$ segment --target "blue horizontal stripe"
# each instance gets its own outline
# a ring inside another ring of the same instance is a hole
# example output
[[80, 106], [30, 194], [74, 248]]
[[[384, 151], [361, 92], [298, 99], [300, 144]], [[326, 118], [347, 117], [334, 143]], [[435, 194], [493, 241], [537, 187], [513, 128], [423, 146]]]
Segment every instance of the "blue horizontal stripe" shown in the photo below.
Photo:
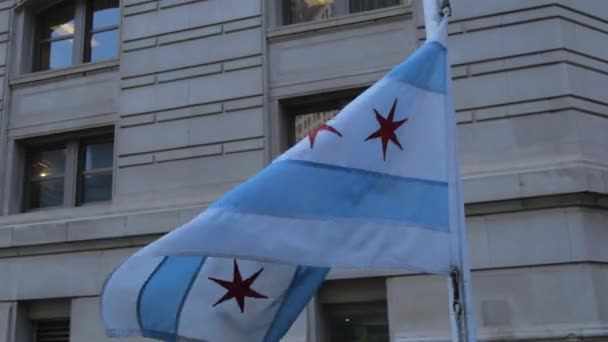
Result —
[[276, 314], [264, 338], [263, 342], [272, 342], [279, 341], [284, 336], [321, 285], [330, 269], [328, 268], [317, 267], [299, 266], [296, 272]]
[[442, 93], [446, 93], [446, 79], [447, 55], [445, 47], [437, 42], [434, 41], [426, 43], [418, 49], [406, 60], [394, 68], [388, 73], [386, 77], [399, 81], [407, 83], [419, 88], [435, 92]]
[[398, 223], [408, 223], [436, 230], [448, 231], [448, 188], [446, 183], [394, 176], [361, 170], [302, 161], [285, 160], [272, 163], [254, 177], [229, 193], [211, 206], [215, 208], [226, 208], [248, 213], [283, 217], [304, 218], [327, 220], [334, 218], [396, 221]]
[[183, 304], [190, 290], [192, 284], [196, 278], [205, 259], [204, 257], [171, 256], [164, 259], [142, 288], [138, 301], [138, 320], [144, 337], [154, 338], [172, 342], [176, 341], [177, 331], [179, 318]]

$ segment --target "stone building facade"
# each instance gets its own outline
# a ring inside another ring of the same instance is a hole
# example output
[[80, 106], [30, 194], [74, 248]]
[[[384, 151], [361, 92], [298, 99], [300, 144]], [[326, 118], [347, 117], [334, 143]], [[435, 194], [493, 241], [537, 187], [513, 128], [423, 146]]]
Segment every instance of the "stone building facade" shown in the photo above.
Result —
[[[425, 37], [420, 0], [121, 0], [0, 0], [0, 342], [60, 341], [107, 342], [100, 323], [98, 298], [103, 282], [113, 268], [139, 248], [194, 216], [220, 195], [256, 173], [322, 119], [332, 114], [418, 47]], [[595, 0], [452, 0], [453, 14], [448, 32], [460, 139], [460, 150], [473, 273], [474, 307], [480, 340], [563, 341], [608, 341], [608, 37], [608, 2]], [[291, 329], [285, 341], [445, 341], [449, 339], [447, 284], [443, 277], [377, 270], [333, 270], [326, 284]]]

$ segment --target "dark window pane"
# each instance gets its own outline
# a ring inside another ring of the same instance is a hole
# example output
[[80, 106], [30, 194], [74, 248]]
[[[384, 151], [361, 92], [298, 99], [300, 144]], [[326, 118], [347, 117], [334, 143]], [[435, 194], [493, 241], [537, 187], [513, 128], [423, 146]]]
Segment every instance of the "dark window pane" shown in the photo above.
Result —
[[373, 10], [388, 7], [395, 6], [400, 4], [400, 0], [350, 0], [349, 6], [350, 8], [350, 13], [354, 13]]
[[82, 200], [83, 203], [98, 201], [111, 200], [112, 179], [112, 174], [110, 173], [108, 174], [86, 175], [84, 177]]
[[84, 162], [84, 169], [87, 170], [112, 167], [113, 163], [113, 145], [112, 141], [107, 143], [93, 144], [86, 145], [85, 149]]
[[39, 70], [44, 70], [62, 68], [72, 65], [72, 59], [73, 39], [66, 39], [51, 42], [49, 43], [43, 43], [40, 45], [39, 60]]
[[39, 15], [38, 20], [40, 39], [46, 39], [64, 36], [70, 36], [74, 34], [74, 24], [75, 8], [74, 1], [64, 1], [59, 4], [50, 8]]
[[324, 312], [327, 319], [327, 323], [329, 342], [389, 342], [389, 336], [387, 306], [385, 302], [379, 303], [341, 304], [324, 304]]
[[292, 0], [286, 1], [285, 5], [288, 6], [288, 17], [286, 21], [291, 24], [304, 22], [315, 21], [335, 16], [334, 0]]
[[88, 50], [90, 55], [85, 59], [88, 61], [97, 61], [109, 59], [117, 57], [118, 53], [118, 29], [93, 34], [89, 42], [90, 46]]
[[92, 29], [117, 25], [119, 24], [119, 0], [90, 0], [90, 9], [92, 13]]
[[41, 208], [56, 206], [61, 206], [63, 203], [63, 196], [64, 182], [63, 177], [59, 179], [53, 179], [38, 181], [31, 181], [30, 186], [29, 207], [30, 209]]
[[63, 176], [65, 169], [65, 149], [54, 149], [56, 150], [36, 151], [31, 153], [30, 177], [36, 179], [48, 178], [49, 177]]

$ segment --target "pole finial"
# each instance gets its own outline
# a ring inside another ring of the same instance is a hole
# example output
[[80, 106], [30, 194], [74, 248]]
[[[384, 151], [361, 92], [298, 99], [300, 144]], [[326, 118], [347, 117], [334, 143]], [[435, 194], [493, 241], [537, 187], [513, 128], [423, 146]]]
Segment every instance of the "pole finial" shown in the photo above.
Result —
[[440, 13], [438, 14], [442, 17], [450, 17], [452, 13], [452, 10], [451, 5], [449, 0], [441, 0], [440, 9]]

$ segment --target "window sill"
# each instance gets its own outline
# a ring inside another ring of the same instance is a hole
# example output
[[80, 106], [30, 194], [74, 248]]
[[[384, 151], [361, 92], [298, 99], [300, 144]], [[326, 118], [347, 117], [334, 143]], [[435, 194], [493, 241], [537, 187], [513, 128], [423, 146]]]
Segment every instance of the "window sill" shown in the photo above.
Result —
[[38, 82], [77, 75], [84, 76], [86, 73], [113, 69], [119, 66], [119, 58], [105, 61], [92, 63], [87, 63], [75, 66], [60, 69], [36, 72], [12, 78], [9, 83], [12, 86], [16, 86], [25, 84]]
[[395, 17], [407, 16], [412, 14], [412, 5], [401, 5], [388, 8], [381, 9], [353, 14], [316, 21], [287, 25], [267, 30], [266, 34], [269, 41], [272, 41], [291, 36], [319, 31], [331, 30], [336, 28], [358, 24], [372, 22], [379, 20]]

